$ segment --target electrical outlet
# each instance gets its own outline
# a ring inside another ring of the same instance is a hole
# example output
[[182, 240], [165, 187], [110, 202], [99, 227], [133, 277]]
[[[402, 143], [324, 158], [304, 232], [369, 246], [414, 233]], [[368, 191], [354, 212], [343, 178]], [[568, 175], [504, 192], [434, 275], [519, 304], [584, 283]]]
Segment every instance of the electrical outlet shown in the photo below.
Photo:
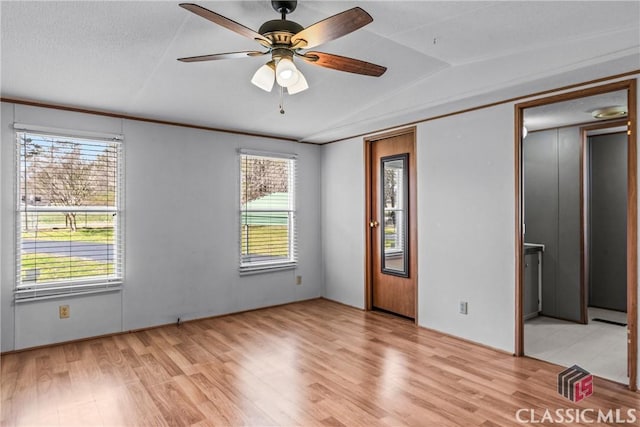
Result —
[[296, 275], [296, 285], [302, 285], [302, 276], [298, 275], [297, 277]]
[[461, 301], [459, 304], [459, 313], [462, 314], [467, 315], [468, 313], [468, 303], [465, 301]]
[[70, 310], [69, 305], [63, 305], [59, 306], [59, 318], [61, 319], [65, 319], [70, 317]]

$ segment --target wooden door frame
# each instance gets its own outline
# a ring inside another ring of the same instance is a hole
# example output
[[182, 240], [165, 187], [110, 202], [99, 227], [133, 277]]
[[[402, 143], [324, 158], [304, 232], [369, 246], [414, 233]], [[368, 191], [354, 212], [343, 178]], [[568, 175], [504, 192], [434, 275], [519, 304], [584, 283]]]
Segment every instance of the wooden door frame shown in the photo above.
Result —
[[364, 149], [365, 191], [365, 213], [364, 217], [365, 239], [365, 311], [373, 311], [373, 282], [372, 278], [373, 260], [372, 246], [373, 230], [369, 224], [373, 217], [372, 182], [372, 169], [371, 165], [372, 155], [372, 144], [378, 141], [402, 135], [412, 135], [413, 150], [414, 154], [409, 160], [409, 217], [410, 241], [415, 249], [409, 250], [409, 267], [412, 275], [415, 275], [415, 315], [414, 322], [418, 325], [418, 297], [417, 230], [417, 155], [417, 146], [416, 142], [417, 126], [412, 126], [366, 137], [363, 140]]
[[581, 323], [588, 324], [588, 294], [587, 294], [589, 283], [589, 243], [590, 235], [588, 231], [589, 222], [588, 220], [588, 197], [589, 193], [588, 178], [588, 168], [586, 151], [588, 147], [588, 133], [592, 131], [618, 127], [628, 127], [628, 119], [618, 119], [580, 127], [580, 234], [580, 275]]
[[628, 331], [627, 355], [629, 371], [629, 389], [635, 391], [637, 387], [637, 292], [638, 288], [637, 207], [637, 114], [636, 79], [631, 79], [538, 99], [521, 103], [515, 105], [514, 123], [515, 129], [514, 154], [515, 184], [515, 261], [516, 265], [515, 290], [515, 356], [524, 356], [523, 283], [523, 229], [522, 225], [523, 215], [522, 209], [523, 183], [522, 134], [524, 109], [621, 90], [627, 90], [628, 124], [627, 178], [627, 309]]

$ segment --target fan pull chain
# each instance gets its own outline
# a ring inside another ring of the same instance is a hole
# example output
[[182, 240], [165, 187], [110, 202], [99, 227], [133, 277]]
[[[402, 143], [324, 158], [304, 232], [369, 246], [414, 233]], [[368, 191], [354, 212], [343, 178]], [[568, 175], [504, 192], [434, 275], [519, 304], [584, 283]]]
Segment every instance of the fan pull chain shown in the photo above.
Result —
[[284, 105], [284, 87], [280, 86], [280, 103], [279, 107], [280, 109], [280, 113], [284, 115], [285, 114]]

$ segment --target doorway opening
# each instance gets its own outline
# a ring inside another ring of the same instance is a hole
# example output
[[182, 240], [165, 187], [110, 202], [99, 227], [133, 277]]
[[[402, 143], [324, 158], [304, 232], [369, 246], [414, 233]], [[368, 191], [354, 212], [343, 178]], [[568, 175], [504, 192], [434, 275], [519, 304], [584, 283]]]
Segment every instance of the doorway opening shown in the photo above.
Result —
[[516, 332], [516, 355], [534, 357], [567, 366], [577, 364], [597, 375], [627, 384], [635, 391], [637, 382], [637, 191], [636, 124], [636, 81], [629, 80], [527, 102], [516, 105]]

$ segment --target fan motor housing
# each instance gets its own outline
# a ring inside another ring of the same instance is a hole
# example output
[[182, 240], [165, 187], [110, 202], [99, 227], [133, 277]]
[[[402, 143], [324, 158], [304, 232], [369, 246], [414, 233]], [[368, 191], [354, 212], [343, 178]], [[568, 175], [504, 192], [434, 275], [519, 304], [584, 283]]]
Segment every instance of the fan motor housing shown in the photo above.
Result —
[[291, 37], [304, 29], [301, 25], [293, 21], [280, 19], [276, 20], [270, 20], [261, 25], [258, 31], [260, 34], [271, 40], [273, 44], [283, 44], [287, 45], [290, 44]]
[[290, 1], [286, 1], [272, 0], [271, 3], [274, 10], [280, 13], [288, 14], [292, 12], [296, 9], [297, 4], [297, 0]]

